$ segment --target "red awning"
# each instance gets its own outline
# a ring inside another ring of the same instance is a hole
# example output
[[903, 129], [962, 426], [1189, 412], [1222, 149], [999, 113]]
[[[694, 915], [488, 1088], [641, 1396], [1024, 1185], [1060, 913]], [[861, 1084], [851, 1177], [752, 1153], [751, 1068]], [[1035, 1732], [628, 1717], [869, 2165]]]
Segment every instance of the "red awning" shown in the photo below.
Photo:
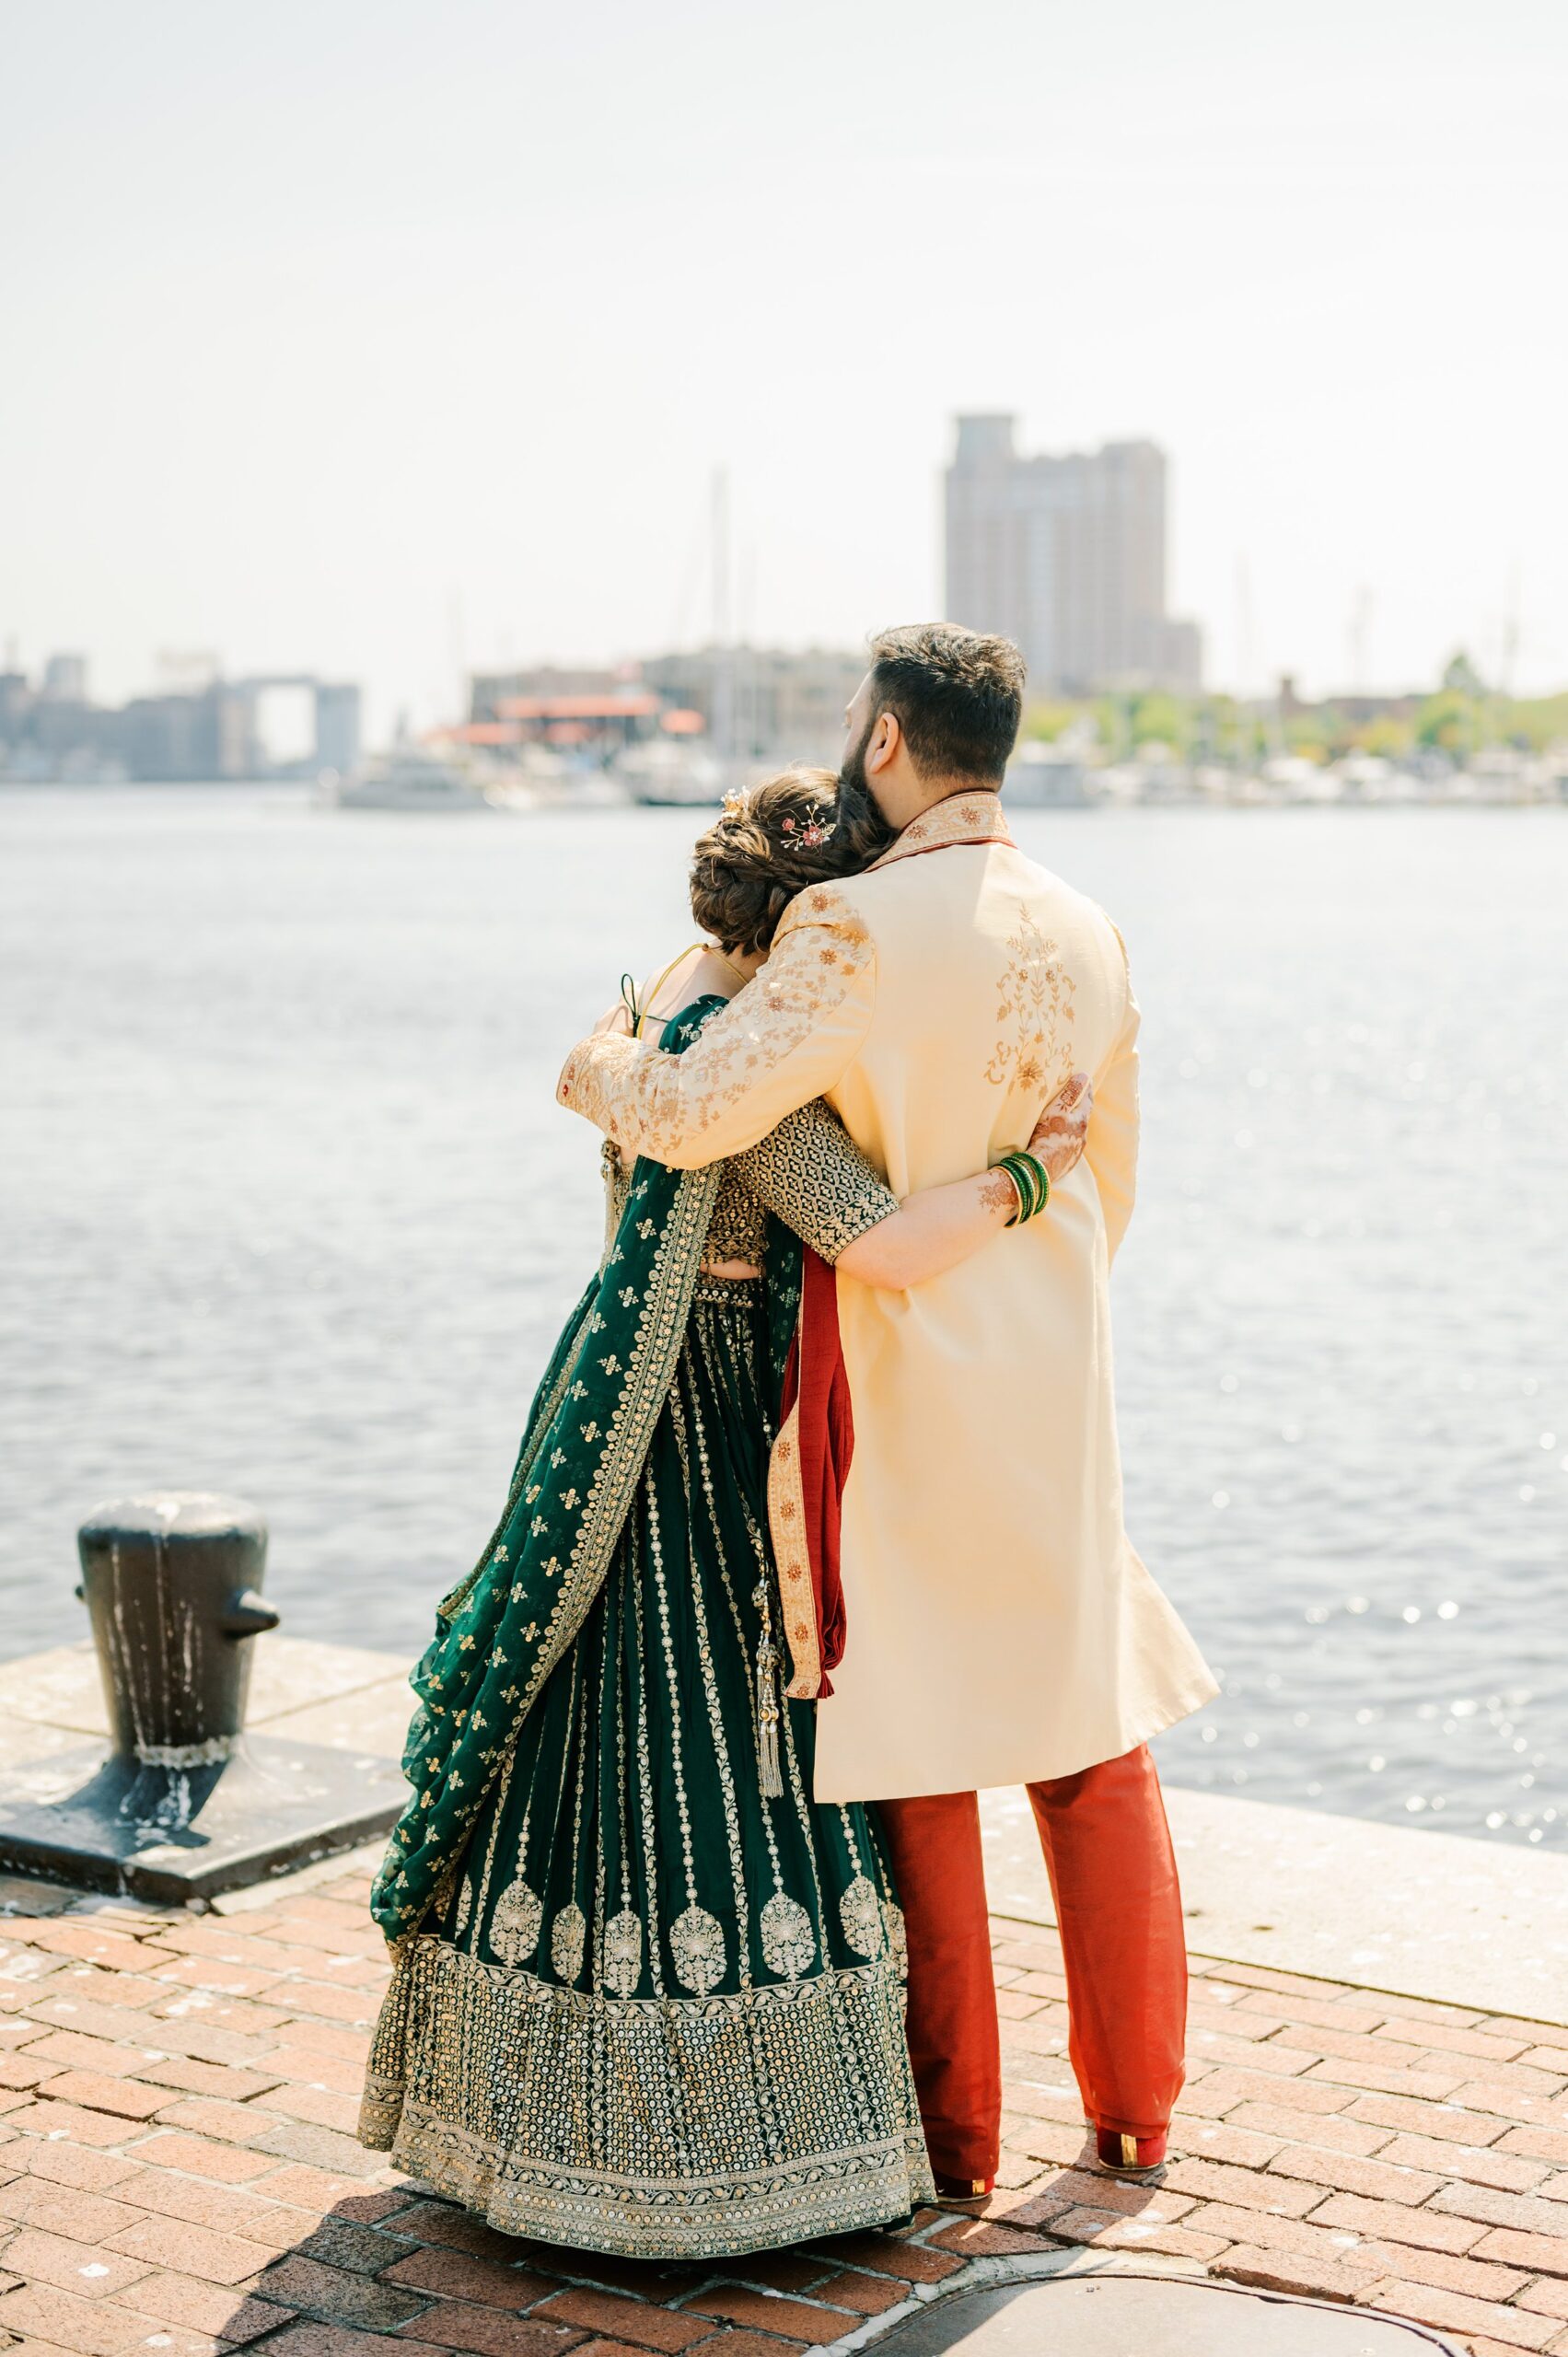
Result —
[[498, 699], [495, 709], [505, 720], [585, 721], [654, 717], [660, 709], [656, 696], [647, 692], [601, 696], [523, 697]]

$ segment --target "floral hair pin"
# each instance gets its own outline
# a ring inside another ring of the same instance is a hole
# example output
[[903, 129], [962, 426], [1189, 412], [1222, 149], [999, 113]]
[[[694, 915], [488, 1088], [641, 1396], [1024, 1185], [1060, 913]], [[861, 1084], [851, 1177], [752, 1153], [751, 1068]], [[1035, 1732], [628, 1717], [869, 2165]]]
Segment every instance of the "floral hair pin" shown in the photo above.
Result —
[[[830, 842], [833, 830], [831, 826], [821, 820], [813, 819], [800, 830], [800, 841], [803, 846], [809, 849], [819, 848]], [[787, 817], [781, 823], [781, 832], [793, 835], [796, 831], [795, 819]]]

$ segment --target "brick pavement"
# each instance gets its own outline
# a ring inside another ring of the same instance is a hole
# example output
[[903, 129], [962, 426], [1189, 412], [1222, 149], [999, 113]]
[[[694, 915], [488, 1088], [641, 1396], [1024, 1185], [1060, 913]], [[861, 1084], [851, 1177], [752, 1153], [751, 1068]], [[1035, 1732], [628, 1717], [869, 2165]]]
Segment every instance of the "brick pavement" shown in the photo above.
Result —
[[1053, 1934], [1007, 1921], [994, 1925], [1008, 2102], [1002, 2184], [983, 2220], [926, 2209], [905, 2234], [855, 2237], [704, 2268], [632, 2263], [519, 2243], [407, 2183], [353, 2141], [361, 2061], [386, 1968], [358, 1871], [225, 1912], [172, 1914], [0, 1880], [0, 2346], [24, 2357], [154, 2351], [192, 2357], [238, 2348], [286, 2357], [555, 2357], [662, 2356], [788, 2357], [835, 2343], [898, 2306], [912, 2286], [955, 2281], [973, 2258], [1085, 2247], [1183, 2261], [1233, 2281], [1383, 2308], [1438, 2328], [1478, 2357], [1568, 2350], [1568, 2030], [1250, 1968], [1195, 1960], [1189, 2086], [1167, 2182], [1151, 2192], [1084, 2172], [1082, 2130], [1066, 2067], [1063, 1990]]

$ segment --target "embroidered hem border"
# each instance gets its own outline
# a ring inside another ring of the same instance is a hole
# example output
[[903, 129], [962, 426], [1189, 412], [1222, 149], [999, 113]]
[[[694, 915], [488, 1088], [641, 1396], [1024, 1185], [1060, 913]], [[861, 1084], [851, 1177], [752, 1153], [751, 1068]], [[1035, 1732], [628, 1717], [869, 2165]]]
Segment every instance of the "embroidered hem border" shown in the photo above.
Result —
[[360, 2141], [505, 2232], [576, 2247], [645, 2258], [713, 2258], [891, 2223], [934, 2193], [904, 2046], [901, 1989], [889, 1961], [718, 1996], [620, 2000], [557, 1987], [527, 1972], [486, 1964], [425, 1933], [401, 1949], [374, 2044], [359, 2127]]

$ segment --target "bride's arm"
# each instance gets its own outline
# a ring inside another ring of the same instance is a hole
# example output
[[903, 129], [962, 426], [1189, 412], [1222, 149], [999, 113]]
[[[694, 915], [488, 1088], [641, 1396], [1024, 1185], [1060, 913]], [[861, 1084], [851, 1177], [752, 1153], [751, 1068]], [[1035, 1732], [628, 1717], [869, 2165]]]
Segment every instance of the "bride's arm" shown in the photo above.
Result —
[[[820, 1099], [782, 1121], [770, 1136], [737, 1161], [753, 1191], [814, 1248], [856, 1281], [877, 1289], [908, 1291], [961, 1263], [1014, 1221], [1021, 1208], [1018, 1190], [1005, 1170], [994, 1169], [914, 1193], [899, 1202]], [[1082, 1153], [1093, 1096], [1086, 1076], [1077, 1074], [1043, 1113], [1028, 1148], [1057, 1182], [1073, 1167]]]
[[[959, 1265], [1016, 1218], [1021, 1209], [1019, 1191], [1005, 1169], [991, 1169], [958, 1181], [916, 1191], [904, 1199], [896, 1213], [861, 1236], [840, 1256], [838, 1267], [856, 1281], [877, 1289], [907, 1291]], [[1065, 1177], [1082, 1155], [1092, 1106], [1092, 1089], [1086, 1074], [1074, 1074], [1044, 1111], [1027, 1149], [1047, 1171], [1053, 1185]]]

